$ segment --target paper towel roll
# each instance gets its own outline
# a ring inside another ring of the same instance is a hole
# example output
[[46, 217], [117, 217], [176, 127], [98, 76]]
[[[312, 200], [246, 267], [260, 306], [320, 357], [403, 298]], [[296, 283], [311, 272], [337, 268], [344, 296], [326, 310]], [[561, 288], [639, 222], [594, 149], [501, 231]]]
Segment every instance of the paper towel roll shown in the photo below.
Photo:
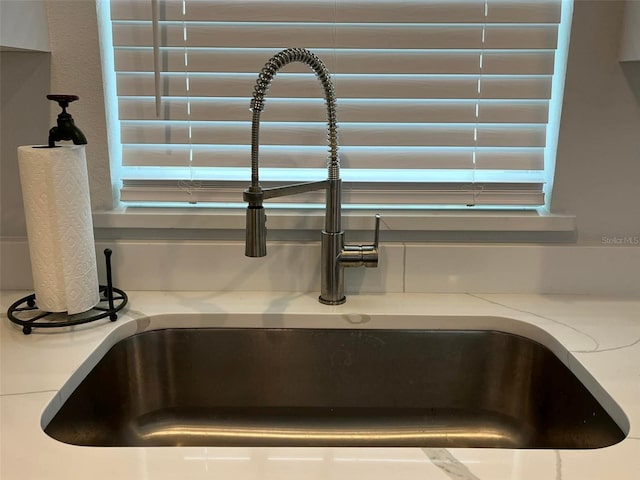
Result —
[[18, 147], [19, 166], [34, 287], [38, 308], [45, 311], [74, 314], [89, 310], [99, 302], [99, 290], [85, 151], [83, 144], [53, 148], [34, 148], [30, 146]]

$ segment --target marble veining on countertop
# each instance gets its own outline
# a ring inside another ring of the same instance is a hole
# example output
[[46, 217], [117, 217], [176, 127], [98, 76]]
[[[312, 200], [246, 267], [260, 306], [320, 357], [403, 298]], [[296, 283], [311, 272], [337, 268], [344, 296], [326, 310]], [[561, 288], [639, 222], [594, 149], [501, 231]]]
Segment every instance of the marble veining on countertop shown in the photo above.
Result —
[[[57, 480], [90, 477], [96, 479], [208, 479], [212, 478], [261, 479], [332, 479], [365, 478], [373, 479], [538, 480], [640, 479], [640, 299], [567, 295], [459, 294], [395, 294], [350, 296], [346, 305], [331, 307], [320, 305], [313, 294], [258, 292], [217, 293], [193, 292], [129, 292], [130, 304], [117, 322], [103, 322], [55, 331], [36, 330], [28, 337], [4, 316], [8, 305], [26, 293], [22, 292], [2, 292], [0, 303], [3, 313], [0, 328], [0, 477], [4, 480]], [[183, 317], [192, 326], [254, 326], [257, 321], [266, 327], [304, 326], [304, 322], [335, 328], [428, 328], [436, 318], [440, 329], [448, 321], [469, 320], [472, 315], [479, 328], [503, 327], [504, 318], [516, 320], [514, 328], [526, 335], [542, 329], [570, 352], [565, 360], [571, 367], [583, 366], [621, 409], [629, 426], [629, 435], [619, 444], [597, 450], [538, 450], [434, 448], [279, 448], [201, 447], [108, 448], [68, 446], [49, 437], [41, 429], [42, 416], [51, 402], [60, 402], [70, 377], [83, 376], [86, 359], [98, 359], [118, 338], [151, 328], [162, 328]], [[181, 314], [172, 318], [165, 314]]]

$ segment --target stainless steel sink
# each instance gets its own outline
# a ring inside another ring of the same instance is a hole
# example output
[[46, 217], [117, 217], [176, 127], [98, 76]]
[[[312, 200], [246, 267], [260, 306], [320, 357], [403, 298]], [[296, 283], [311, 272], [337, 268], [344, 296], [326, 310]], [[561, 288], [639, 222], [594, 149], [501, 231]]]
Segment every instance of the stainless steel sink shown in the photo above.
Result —
[[549, 349], [527, 338], [496, 331], [448, 330], [276, 329], [165, 329], [136, 334], [116, 343], [78, 386], [44, 430], [53, 438], [70, 444], [96, 446], [354, 446], [488, 447], [572, 449], [605, 447], [621, 441], [626, 435], [589, 391]]

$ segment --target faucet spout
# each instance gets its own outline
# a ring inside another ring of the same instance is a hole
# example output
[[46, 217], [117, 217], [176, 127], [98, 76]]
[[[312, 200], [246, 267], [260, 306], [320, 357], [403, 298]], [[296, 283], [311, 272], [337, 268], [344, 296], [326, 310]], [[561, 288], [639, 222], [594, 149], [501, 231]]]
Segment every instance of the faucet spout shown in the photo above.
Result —
[[[245, 255], [251, 257], [261, 257], [266, 255], [266, 216], [263, 204], [265, 199], [322, 189], [326, 190], [325, 226], [321, 238], [322, 247], [321, 256], [321, 293], [319, 299], [321, 303], [332, 305], [344, 303], [344, 268], [355, 266], [377, 266], [378, 258], [377, 242], [374, 246], [355, 245], [345, 246], [341, 222], [341, 187], [336, 110], [336, 98], [329, 72], [321, 60], [310, 51], [302, 48], [290, 48], [282, 51], [273, 56], [264, 66], [257, 79], [250, 107], [252, 114], [251, 141], [251, 185], [244, 192], [243, 198], [248, 203], [246, 221], [246, 242]], [[264, 107], [266, 94], [273, 79], [281, 68], [292, 62], [301, 62], [307, 65], [313, 70], [323, 87], [327, 112], [329, 156], [327, 166], [328, 171], [326, 180], [263, 189], [259, 180], [259, 139], [260, 115]]]

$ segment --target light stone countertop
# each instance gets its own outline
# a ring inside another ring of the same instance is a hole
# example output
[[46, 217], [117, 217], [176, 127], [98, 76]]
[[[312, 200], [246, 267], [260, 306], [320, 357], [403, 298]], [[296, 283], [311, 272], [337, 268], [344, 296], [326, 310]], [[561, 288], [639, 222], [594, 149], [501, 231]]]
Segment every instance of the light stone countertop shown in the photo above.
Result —
[[[29, 292], [1, 292], [2, 318], [0, 328], [0, 479], [5, 480], [66, 480], [79, 478], [131, 480], [200, 479], [371, 479], [543, 480], [640, 479], [640, 299], [562, 295], [391, 294], [350, 296], [345, 305], [329, 307], [318, 304], [315, 294], [276, 293], [129, 292], [129, 305], [116, 322], [102, 321], [70, 329], [36, 330], [28, 337], [5, 317], [9, 305]], [[599, 399], [628, 434], [625, 440], [608, 448], [592, 450], [538, 450], [431, 448], [279, 448], [180, 447], [130, 448], [81, 447], [64, 444], [47, 436], [40, 427], [55, 412], [58, 405], [114, 342], [139, 331], [174, 326], [203, 326], [367, 328], [489, 328], [517, 333], [539, 341], [561, 355], [565, 348], [571, 354], [562, 358], [577, 375], [582, 366], [588, 371], [587, 386], [591, 389], [605, 388]]]

